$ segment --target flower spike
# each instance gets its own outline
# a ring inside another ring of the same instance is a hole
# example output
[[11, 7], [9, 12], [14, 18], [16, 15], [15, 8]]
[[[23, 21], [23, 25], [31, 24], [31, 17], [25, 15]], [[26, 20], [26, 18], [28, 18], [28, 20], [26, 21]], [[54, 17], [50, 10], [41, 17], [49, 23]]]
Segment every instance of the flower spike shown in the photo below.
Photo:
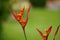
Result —
[[11, 10], [10, 11], [11, 13], [15, 18], [21, 25], [23, 29], [24, 29], [28, 21], [28, 15], [30, 11], [30, 8], [28, 8], [28, 11], [26, 16], [26, 20], [24, 20], [22, 16], [23, 16], [25, 7], [24, 8], [20, 10], [19, 14], [17, 14]]
[[9, 8], [9, 10], [11, 13], [15, 18], [21, 25], [24, 33], [25, 39], [26, 40], [27, 40], [26, 33], [25, 32], [25, 28], [28, 21], [28, 15], [30, 11], [30, 6], [28, 9], [26, 17], [26, 20], [24, 20], [22, 16], [23, 16], [25, 7], [24, 8], [20, 10], [19, 14], [17, 14], [14, 12], [12, 11], [14, 10], [10, 10]]
[[52, 26], [51, 26], [46, 30], [46, 34], [43, 34], [42, 31], [41, 32], [38, 28], [37, 30], [40, 34], [44, 40], [47, 40], [52, 28]]

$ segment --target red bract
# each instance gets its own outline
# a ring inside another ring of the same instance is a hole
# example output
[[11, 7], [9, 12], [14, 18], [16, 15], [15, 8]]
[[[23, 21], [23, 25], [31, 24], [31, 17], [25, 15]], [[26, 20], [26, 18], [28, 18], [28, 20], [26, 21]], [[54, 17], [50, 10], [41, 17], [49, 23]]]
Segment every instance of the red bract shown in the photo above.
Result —
[[29, 6], [28, 11], [26, 16], [26, 20], [24, 20], [22, 16], [23, 16], [24, 12], [24, 9], [26, 8], [21, 9], [19, 14], [16, 14], [14, 11], [10, 10], [10, 11], [15, 18], [21, 25], [24, 31], [24, 29], [28, 21], [28, 15], [30, 11], [30, 7]]
[[20, 14], [17, 14], [12, 10], [9, 9], [9, 10], [11, 13], [15, 18], [21, 25], [22, 26], [25, 38], [25, 40], [27, 40], [26, 34], [25, 31], [25, 27], [28, 21], [28, 15], [30, 11], [30, 7], [29, 7], [26, 15], [26, 19], [24, 20], [22, 16], [23, 16], [24, 12], [24, 9], [26, 8], [21, 9], [19, 13]]
[[55, 40], [55, 38], [58, 32], [60, 25], [59, 25], [56, 30], [54, 34], [54, 36], [53, 40]]
[[44, 40], [47, 40], [50, 33], [52, 29], [52, 26], [51, 26], [47, 29], [46, 30], [46, 34], [43, 34], [42, 31], [41, 32], [38, 28], [37, 30], [40, 34]]

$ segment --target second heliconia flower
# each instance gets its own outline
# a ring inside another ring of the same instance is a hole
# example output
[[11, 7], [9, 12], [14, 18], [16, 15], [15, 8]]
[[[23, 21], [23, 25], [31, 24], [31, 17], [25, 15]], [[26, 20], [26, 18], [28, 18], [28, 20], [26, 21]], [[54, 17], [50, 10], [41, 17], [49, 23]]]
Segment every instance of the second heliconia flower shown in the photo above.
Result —
[[47, 29], [46, 30], [46, 34], [43, 34], [42, 31], [41, 32], [38, 28], [37, 30], [44, 40], [48, 40], [48, 37], [52, 29], [52, 26], [51, 26]]

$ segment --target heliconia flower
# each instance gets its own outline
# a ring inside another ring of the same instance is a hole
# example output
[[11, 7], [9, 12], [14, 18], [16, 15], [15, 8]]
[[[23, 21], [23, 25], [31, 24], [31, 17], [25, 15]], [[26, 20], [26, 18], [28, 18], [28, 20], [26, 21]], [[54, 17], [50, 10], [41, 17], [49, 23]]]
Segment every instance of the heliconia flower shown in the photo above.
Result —
[[52, 29], [52, 26], [51, 26], [47, 29], [46, 30], [46, 34], [43, 34], [42, 31], [41, 32], [38, 28], [37, 30], [40, 34], [44, 40], [47, 40], [50, 33]]
[[9, 9], [10, 12], [15, 18], [21, 25], [24, 33], [25, 39], [26, 40], [27, 40], [26, 33], [25, 32], [25, 28], [28, 21], [28, 15], [30, 11], [30, 7], [29, 6], [26, 16], [26, 17], [25, 21], [23, 17], [22, 17], [24, 13], [24, 9], [26, 8], [21, 9], [19, 13], [20, 14], [16, 14], [13, 10]]
[[24, 29], [28, 21], [28, 15], [30, 11], [30, 7], [29, 7], [27, 12], [26, 19], [25, 21], [22, 16], [23, 16], [24, 12], [24, 9], [26, 8], [21, 9], [19, 13], [20, 14], [16, 14], [13, 10], [10, 10], [10, 11], [15, 18], [21, 25], [24, 31]]
[[21, 25], [24, 33], [25, 39], [26, 40], [27, 40], [26, 34], [25, 31], [25, 27], [28, 21], [28, 15], [30, 11], [30, 7], [29, 6], [26, 16], [26, 17], [25, 21], [23, 17], [22, 17], [24, 13], [24, 9], [26, 8], [21, 9], [19, 13], [20, 14], [16, 14], [13, 10], [9, 9], [9, 10], [11, 13], [15, 18]]
[[53, 40], [55, 40], [55, 38], [59, 30], [60, 25], [59, 25], [56, 30], [54, 34], [54, 36]]

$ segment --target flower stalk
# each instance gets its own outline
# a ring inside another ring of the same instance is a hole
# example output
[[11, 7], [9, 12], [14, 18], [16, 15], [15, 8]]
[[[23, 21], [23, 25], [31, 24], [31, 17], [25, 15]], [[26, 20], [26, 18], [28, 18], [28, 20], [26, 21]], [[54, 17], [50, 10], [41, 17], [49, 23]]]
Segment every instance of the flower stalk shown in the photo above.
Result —
[[24, 33], [25, 39], [26, 40], [27, 40], [26, 33], [25, 32], [25, 28], [28, 21], [28, 15], [30, 11], [30, 7], [29, 7], [26, 15], [26, 19], [24, 20], [25, 19], [21, 16], [23, 16], [25, 7], [24, 8], [20, 10], [19, 14], [17, 14], [11, 10], [9, 9], [10, 12], [15, 18], [21, 25]]
[[23, 32], [25, 37], [25, 40], [27, 40], [27, 38], [26, 33], [24, 28]]

